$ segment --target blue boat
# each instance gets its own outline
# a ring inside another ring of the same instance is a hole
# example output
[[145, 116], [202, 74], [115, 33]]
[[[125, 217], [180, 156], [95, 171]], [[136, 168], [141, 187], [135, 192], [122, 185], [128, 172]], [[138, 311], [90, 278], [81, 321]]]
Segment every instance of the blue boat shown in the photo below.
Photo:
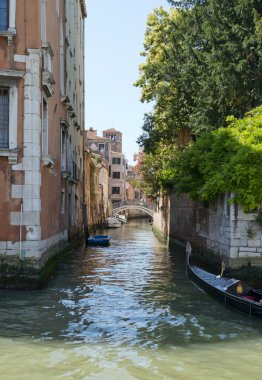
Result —
[[97, 236], [92, 236], [87, 239], [87, 241], [88, 245], [92, 245], [103, 246], [109, 245], [110, 243], [111, 236], [105, 235], [95, 235]]

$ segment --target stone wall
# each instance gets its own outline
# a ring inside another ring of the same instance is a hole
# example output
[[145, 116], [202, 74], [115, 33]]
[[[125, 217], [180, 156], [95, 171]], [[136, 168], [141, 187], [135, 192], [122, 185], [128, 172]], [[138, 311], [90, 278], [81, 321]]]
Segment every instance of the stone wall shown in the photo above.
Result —
[[[64, 232], [44, 241], [38, 242], [26, 242], [23, 247], [22, 251], [18, 243], [8, 242], [0, 242], [0, 288], [32, 289], [41, 287], [45, 285], [50, 277], [57, 268], [60, 262], [74, 247], [78, 247], [84, 243], [83, 238], [80, 234], [76, 236], [70, 242], [67, 237], [67, 231]], [[17, 254], [13, 254], [15, 250]]]
[[238, 267], [248, 264], [262, 266], [262, 230], [260, 226], [256, 221], [257, 213], [245, 213], [239, 205], [229, 202], [231, 194], [223, 194], [214, 202], [192, 202], [187, 195], [165, 197], [160, 200], [158, 210], [154, 215], [154, 230], [161, 239], [171, 242], [179, 242], [183, 244], [188, 240], [195, 249], [202, 249], [210, 251], [219, 256], [221, 261], [223, 260], [231, 267]]
[[159, 201], [157, 205], [157, 210], [154, 214], [153, 219], [153, 228], [154, 232], [158, 237], [161, 241], [165, 242], [169, 242], [168, 241], [170, 234], [169, 230], [170, 222], [170, 198], [166, 196], [167, 197], [164, 196], [159, 198]]

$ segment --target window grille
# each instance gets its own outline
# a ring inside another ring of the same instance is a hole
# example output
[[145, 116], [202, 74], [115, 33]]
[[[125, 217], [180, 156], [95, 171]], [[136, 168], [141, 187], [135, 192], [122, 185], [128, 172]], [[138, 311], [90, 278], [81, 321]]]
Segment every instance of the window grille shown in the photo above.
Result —
[[9, 90], [6, 88], [0, 88], [0, 148], [9, 148]]
[[120, 172], [113, 172], [113, 179], [120, 179]]
[[99, 143], [98, 146], [99, 151], [103, 151], [105, 148], [105, 144], [103, 143]]
[[112, 187], [112, 194], [120, 194], [120, 187]]
[[121, 164], [121, 158], [115, 157], [113, 157], [112, 162], [112, 164]]

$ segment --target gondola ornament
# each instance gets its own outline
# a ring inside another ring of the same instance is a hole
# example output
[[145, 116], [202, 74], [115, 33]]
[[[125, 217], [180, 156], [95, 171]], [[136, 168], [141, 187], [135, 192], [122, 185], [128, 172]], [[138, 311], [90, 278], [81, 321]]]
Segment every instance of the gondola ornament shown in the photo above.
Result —
[[225, 264], [224, 260], [222, 260], [221, 267], [221, 273], [215, 277], [217, 278], [221, 278], [222, 277], [224, 272], [226, 268], [226, 264]]
[[189, 241], [187, 241], [186, 244], [186, 253], [189, 257], [191, 255], [192, 249], [191, 245]]

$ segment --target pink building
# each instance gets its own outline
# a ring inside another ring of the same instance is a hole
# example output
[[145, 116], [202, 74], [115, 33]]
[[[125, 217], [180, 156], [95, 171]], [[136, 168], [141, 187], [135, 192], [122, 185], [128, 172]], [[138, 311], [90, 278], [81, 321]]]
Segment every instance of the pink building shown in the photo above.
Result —
[[86, 16], [85, 0], [55, 0], [0, 0], [0, 217], [1, 221], [0, 240], [1, 277], [7, 286], [14, 286], [13, 282], [6, 282], [10, 275], [15, 272], [19, 278], [27, 278], [32, 271], [36, 280], [42, 269], [48, 264], [49, 258], [68, 246], [68, 240], [82, 234], [83, 172], [84, 91], [83, 85], [84, 77], [84, 20]]

